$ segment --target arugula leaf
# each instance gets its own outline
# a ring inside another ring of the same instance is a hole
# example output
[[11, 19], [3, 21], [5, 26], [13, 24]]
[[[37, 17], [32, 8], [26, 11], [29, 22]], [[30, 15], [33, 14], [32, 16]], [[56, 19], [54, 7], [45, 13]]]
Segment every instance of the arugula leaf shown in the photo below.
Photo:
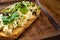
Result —
[[7, 24], [14, 21], [16, 17], [18, 17], [20, 15], [16, 12], [14, 12], [10, 17], [8, 16], [2, 16], [3, 23], [6, 25]]
[[26, 14], [28, 10], [27, 9], [28, 8], [24, 7], [18, 9], [24, 14]]
[[10, 20], [12, 21], [16, 20], [14, 19], [20, 15], [16, 12], [14, 12], [11, 16]]
[[8, 16], [2, 16], [3, 23], [6, 24], [10, 23], [10, 18], [9, 20]]
[[15, 8], [16, 10], [20, 10], [23, 14], [27, 13], [28, 10], [26, 6], [22, 3], [18, 4], [16, 4]]

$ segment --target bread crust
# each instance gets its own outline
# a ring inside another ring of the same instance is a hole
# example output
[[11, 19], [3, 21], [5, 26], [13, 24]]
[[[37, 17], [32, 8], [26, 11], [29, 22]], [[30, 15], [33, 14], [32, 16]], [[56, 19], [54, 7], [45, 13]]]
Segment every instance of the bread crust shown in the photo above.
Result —
[[10, 35], [8, 35], [4, 33], [1, 31], [0, 34], [0, 40], [2, 38], [4, 40], [12, 40], [17, 38], [25, 29], [29, 27], [32, 23], [39, 15], [41, 11], [42, 10], [37, 10], [36, 14], [37, 15], [33, 17], [35, 18], [29, 20], [23, 27], [19, 27], [13, 30], [13, 33]]

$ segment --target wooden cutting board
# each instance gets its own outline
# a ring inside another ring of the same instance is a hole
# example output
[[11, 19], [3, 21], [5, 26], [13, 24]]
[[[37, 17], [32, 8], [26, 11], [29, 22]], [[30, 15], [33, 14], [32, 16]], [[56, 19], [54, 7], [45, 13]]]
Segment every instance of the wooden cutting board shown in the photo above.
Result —
[[[41, 13], [37, 19], [30, 25], [30, 27], [25, 30], [16, 40], [38, 40], [46, 38], [55, 36], [60, 35], [60, 32], [54, 28], [54, 27], [50, 22], [47, 17], [42, 10]], [[9, 3], [5, 4], [0, 4], [0, 10], [4, 9], [6, 7], [11, 4], [14, 4], [12, 3], [7, 4]], [[1, 12], [0, 11], [0, 13], [1, 13]]]

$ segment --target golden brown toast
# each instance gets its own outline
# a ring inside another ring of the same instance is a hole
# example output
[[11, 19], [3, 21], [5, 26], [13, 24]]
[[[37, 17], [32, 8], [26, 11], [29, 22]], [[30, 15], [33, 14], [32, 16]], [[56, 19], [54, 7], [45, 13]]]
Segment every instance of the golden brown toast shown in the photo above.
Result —
[[13, 33], [9, 35], [6, 34], [2, 31], [0, 31], [0, 39], [3, 40], [12, 40], [17, 38], [25, 29], [29, 27], [29, 25], [31, 25], [34, 20], [39, 16], [41, 10], [39, 9], [37, 9], [36, 12], [36, 14], [32, 17], [33, 18], [28, 21], [27, 22], [23, 27], [18, 27], [15, 29], [13, 29]]
[[12, 40], [17, 38], [25, 29], [29, 27], [29, 25], [31, 25], [34, 20], [39, 16], [41, 10], [37, 10], [36, 14], [37, 15], [32, 18], [34, 19], [31, 19], [26, 23], [27, 24], [22, 27], [19, 27], [13, 30], [13, 33], [10, 35], [8, 35], [4, 33], [1, 31], [0, 34], [0, 39], [3, 40]]

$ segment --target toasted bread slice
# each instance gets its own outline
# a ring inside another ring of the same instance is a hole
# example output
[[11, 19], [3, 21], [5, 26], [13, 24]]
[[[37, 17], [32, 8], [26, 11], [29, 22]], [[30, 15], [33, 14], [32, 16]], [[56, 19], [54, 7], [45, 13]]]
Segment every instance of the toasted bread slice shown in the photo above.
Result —
[[27, 24], [22, 27], [14, 29], [12, 34], [10, 35], [8, 35], [6, 34], [1, 31], [0, 34], [0, 39], [9, 40], [16, 39], [25, 29], [29, 27], [29, 25], [31, 25], [34, 20], [39, 16], [41, 10], [37, 10], [36, 14], [37, 15], [32, 18], [34, 19], [31, 19], [26, 23]]

